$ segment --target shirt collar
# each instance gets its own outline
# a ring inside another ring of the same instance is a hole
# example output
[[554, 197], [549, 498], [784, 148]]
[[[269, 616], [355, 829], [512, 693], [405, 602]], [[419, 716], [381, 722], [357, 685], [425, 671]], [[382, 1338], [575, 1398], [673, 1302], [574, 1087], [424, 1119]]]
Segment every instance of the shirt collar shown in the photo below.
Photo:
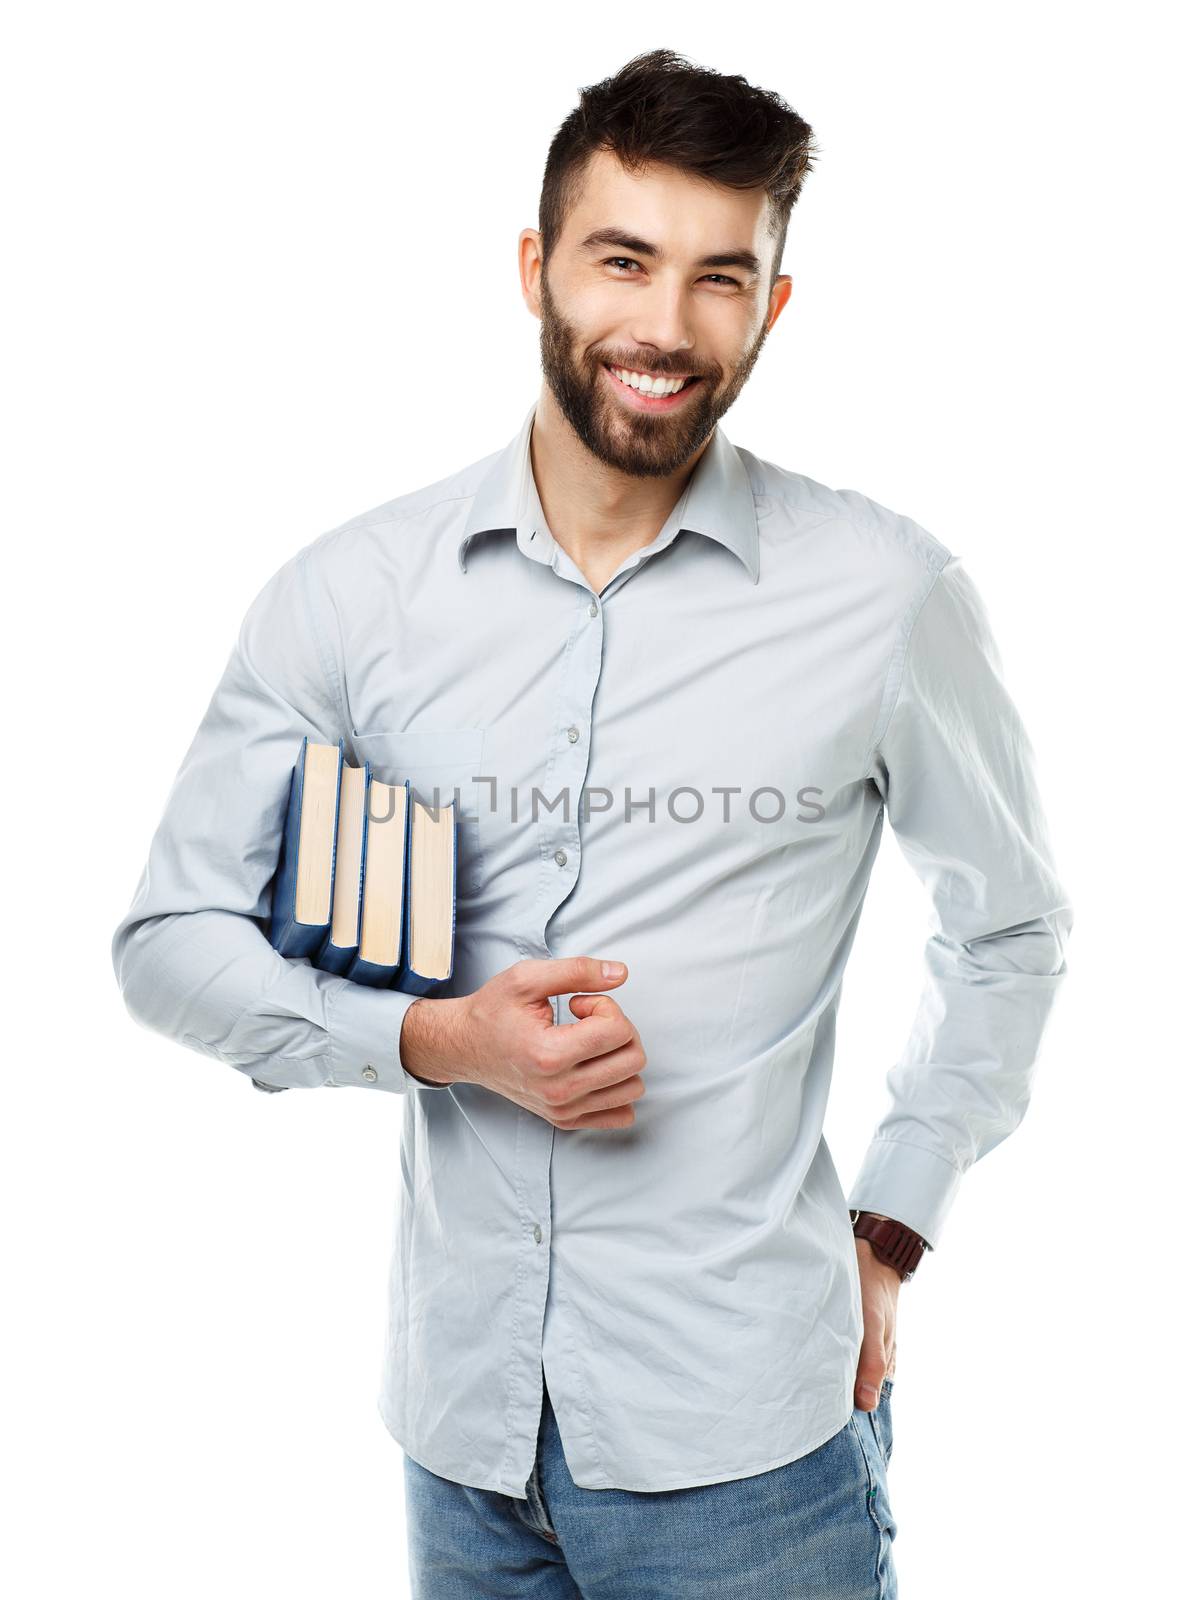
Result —
[[[744, 564], [753, 583], [759, 582], [759, 531], [754, 499], [746, 468], [738, 451], [717, 425], [689, 480], [678, 532], [698, 532], [731, 550]], [[457, 552], [461, 570], [466, 571], [466, 559], [470, 543], [482, 533], [515, 532], [522, 547], [532, 531], [522, 524], [528, 507], [538, 505], [529, 448], [537, 401], [533, 402], [516, 437], [496, 455], [476, 490], [462, 529]]]

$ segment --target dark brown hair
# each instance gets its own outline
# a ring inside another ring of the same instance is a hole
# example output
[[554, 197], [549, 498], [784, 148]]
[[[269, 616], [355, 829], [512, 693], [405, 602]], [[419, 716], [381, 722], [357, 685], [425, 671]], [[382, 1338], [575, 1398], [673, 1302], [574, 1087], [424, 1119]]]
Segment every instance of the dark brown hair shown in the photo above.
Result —
[[656, 49], [633, 58], [613, 76], [581, 89], [579, 104], [561, 124], [549, 148], [538, 211], [544, 255], [552, 250], [577, 199], [586, 165], [596, 150], [610, 150], [631, 173], [650, 162], [665, 163], [727, 187], [765, 190], [770, 197], [769, 226], [776, 243], [771, 277], [779, 273], [789, 215], [817, 152], [811, 127], [775, 93], [751, 86], [745, 77], [698, 66], [669, 50]]

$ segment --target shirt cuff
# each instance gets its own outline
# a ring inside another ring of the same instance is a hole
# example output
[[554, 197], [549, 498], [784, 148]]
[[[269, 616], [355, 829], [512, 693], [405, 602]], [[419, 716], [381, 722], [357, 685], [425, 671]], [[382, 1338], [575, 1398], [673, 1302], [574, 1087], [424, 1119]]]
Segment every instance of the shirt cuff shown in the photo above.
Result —
[[419, 997], [391, 989], [377, 988], [342, 979], [332, 990], [326, 1007], [331, 1071], [328, 1084], [336, 1086], [358, 1086], [405, 1094], [411, 1085], [424, 1090], [446, 1090], [449, 1084], [432, 1084], [409, 1073], [401, 1062], [400, 1047], [402, 1024], [407, 1012]]
[[920, 1146], [897, 1139], [881, 1137], [873, 1139], [848, 1198], [848, 1207], [884, 1215], [916, 1231], [934, 1249], [963, 1176], [952, 1163]]

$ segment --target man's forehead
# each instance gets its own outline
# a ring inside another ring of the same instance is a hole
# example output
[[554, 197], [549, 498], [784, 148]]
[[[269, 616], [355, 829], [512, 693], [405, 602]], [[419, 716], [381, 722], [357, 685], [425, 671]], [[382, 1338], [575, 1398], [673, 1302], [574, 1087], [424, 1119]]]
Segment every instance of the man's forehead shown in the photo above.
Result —
[[[664, 163], [652, 163], [630, 172], [611, 150], [594, 151], [577, 190], [564, 232], [576, 248], [585, 236], [609, 227], [651, 239], [656, 226], [671, 236], [680, 228], [689, 230], [689, 249], [717, 249], [720, 229], [725, 230], [725, 244], [745, 246], [759, 252], [767, 242], [770, 200], [765, 190], [741, 191], [714, 183]], [[669, 191], [669, 224], [664, 224], [650, 210], [654, 191]], [[641, 216], [623, 209], [643, 188], [647, 200]], [[687, 214], [683, 191], [688, 187], [695, 191], [693, 206]], [[671, 248], [678, 241], [670, 236]]]

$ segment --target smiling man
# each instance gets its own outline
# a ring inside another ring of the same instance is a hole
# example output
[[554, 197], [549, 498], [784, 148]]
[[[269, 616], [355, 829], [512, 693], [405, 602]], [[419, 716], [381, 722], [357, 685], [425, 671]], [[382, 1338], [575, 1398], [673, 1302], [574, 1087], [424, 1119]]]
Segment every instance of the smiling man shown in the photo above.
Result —
[[[518, 240], [522, 293], [541, 330], [542, 390], [504, 449], [334, 528], [300, 549], [258, 594], [170, 794], [137, 895], [114, 935], [113, 959], [127, 1006], [140, 1022], [249, 1076], [261, 1090], [346, 1085], [406, 1096], [381, 1415], [405, 1453], [409, 1548], [419, 1600], [481, 1595], [637, 1600], [804, 1595], [839, 1600], [895, 1594], [894, 1521], [887, 1489], [898, 1290], [942, 1233], [962, 1176], [1022, 1120], [1041, 1037], [1063, 977], [1072, 914], [1054, 866], [1025, 730], [1005, 686], [982, 600], [956, 554], [906, 515], [753, 455], [720, 429], [792, 291], [781, 265], [788, 219], [814, 155], [811, 128], [774, 94], [655, 50], [584, 92], [549, 149], [537, 227]], [[460, 810], [460, 872], [452, 991], [430, 1000], [362, 986], [275, 953], [264, 933], [293, 760], [305, 734], [422, 793], [453, 791]], [[931, 897], [935, 920], [913, 1032], [884, 1079], [888, 1103], [847, 1197], [823, 1136], [841, 983], [886, 817]]]

